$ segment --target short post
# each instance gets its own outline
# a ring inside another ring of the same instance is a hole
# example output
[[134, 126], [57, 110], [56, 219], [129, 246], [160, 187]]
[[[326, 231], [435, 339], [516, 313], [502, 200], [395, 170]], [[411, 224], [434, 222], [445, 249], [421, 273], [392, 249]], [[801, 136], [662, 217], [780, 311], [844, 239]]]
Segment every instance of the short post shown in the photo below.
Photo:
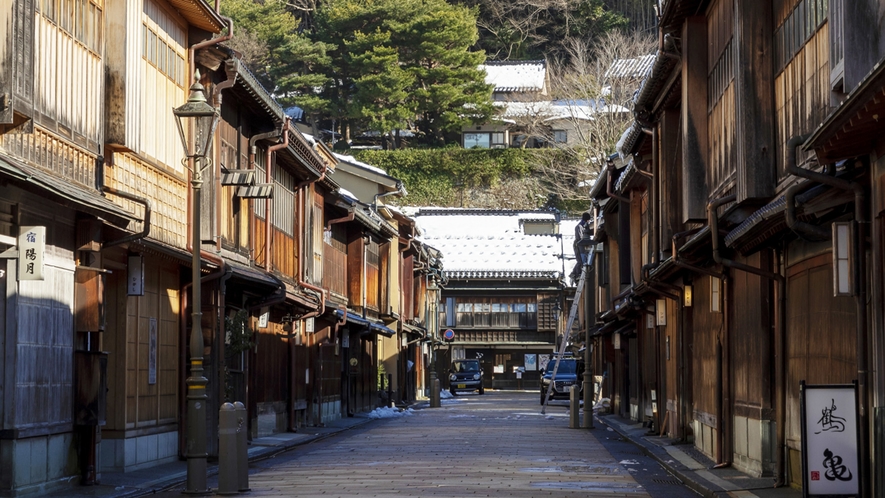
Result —
[[221, 407], [219, 413], [219, 437], [218, 484], [217, 495], [223, 495], [238, 494], [237, 461], [237, 428], [236, 411], [233, 404], [226, 402]]
[[436, 377], [436, 373], [432, 372], [431, 388], [430, 399], [430, 408], [437, 408], [441, 406], [440, 398], [441, 392], [440, 393], [441, 387], [440, 380]]
[[575, 384], [570, 387], [570, 393], [569, 428], [574, 429], [580, 428], [579, 419], [580, 406], [579, 385]]
[[237, 430], [237, 442], [238, 468], [238, 491], [243, 492], [250, 491], [249, 483], [248, 464], [248, 454], [247, 413], [246, 408], [242, 402], [237, 401], [233, 404], [236, 410]]
[[394, 399], [392, 381], [392, 374], [387, 374], [387, 390], [388, 400], [391, 408], [396, 407]]

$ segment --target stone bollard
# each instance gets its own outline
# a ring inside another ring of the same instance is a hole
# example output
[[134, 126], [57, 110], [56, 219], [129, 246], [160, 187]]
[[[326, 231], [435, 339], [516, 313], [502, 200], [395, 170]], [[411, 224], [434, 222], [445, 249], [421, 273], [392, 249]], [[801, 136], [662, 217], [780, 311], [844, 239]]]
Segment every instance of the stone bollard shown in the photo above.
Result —
[[441, 406], [440, 395], [441, 397], [441, 385], [439, 379], [433, 378], [431, 389], [430, 408], [437, 408]]
[[235, 406], [230, 403], [225, 403], [220, 407], [219, 418], [219, 448], [218, 473], [219, 477], [217, 495], [230, 495], [238, 493], [237, 462], [237, 416]]
[[247, 424], [247, 410], [242, 402], [236, 401], [234, 405], [236, 409], [237, 419], [237, 437], [238, 473], [238, 491], [243, 492], [250, 491], [249, 482], [249, 478]]
[[570, 387], [570, 399], [569, 422], [569, 428], [575, 429], [580, 428], [579, 423], [580, 402], [579, 387], [576, 383]]

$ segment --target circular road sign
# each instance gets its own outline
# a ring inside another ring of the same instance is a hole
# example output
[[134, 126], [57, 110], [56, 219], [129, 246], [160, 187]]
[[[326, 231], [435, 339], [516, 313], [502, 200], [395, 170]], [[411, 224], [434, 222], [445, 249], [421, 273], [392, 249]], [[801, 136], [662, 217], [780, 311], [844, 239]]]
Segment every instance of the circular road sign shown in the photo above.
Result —
[[454, 338], [455, 333], [454, 332], [452, 329], [447, 329], [444, 333], [444, 338], [447, 340], [453, 340]]

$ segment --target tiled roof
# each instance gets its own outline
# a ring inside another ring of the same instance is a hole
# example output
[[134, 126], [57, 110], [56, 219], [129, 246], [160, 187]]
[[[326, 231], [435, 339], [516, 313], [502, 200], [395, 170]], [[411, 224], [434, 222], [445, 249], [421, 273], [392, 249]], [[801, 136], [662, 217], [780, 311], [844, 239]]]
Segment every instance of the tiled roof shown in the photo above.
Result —
[[[545, 220], [556, 223], [554, 215], [550, 212], [461, 209], [419, 209], [413, 216], [423, 234], [419, 239], [442, 251], [444, 272], [451, 279], [559, 279], [563, 274], [563, 260], [561, 256], [565, 251], [566, 259], [573, 259], [572, 251], [573, 227], [577, 220], [565, 220], [561, 222], [563, 236], [562, 240], [554, 235], [525, 235], [521, 227], [523, 222]], [[567, 271], [571, 269], [571, 264], [566, 260], [565, 265]]]
[[629, 59], [618, 59], [614, 61], [605, 74], [606, 79], [644, 79], [650, 74], [655, 60], [655, 55], [645, 55], [637, 58]]
[[521, 92], [540, 91], [545, 89], [546, 75], [546, 61], [538, 60], [534, 61], [490, 61], [478, 68], [486, 72], [485, 83], [494, 86], [494, 92]]

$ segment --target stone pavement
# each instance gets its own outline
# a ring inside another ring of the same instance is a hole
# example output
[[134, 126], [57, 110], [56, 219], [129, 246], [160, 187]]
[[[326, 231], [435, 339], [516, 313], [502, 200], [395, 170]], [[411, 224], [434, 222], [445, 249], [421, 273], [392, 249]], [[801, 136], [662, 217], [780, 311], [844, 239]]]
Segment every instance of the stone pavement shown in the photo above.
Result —
[[[595, 416], [596, 431], [609, 430], [634, 443], [692, 490], [705, 497], [774, 498], [798, 498], [803, 494], [798, 490], [787, 487], [773, 488], [773, 478], [753, 478], [731, 467], [714, 469], [713, 462], [707, 459], [690, 445], [676, 444], [670, 439], [650, 434], [645, 426], [611, 414]], [[135, 498], [182, 486], [186, 479], [186, 461], [178, 461], [128, 473], [102, 472], [100, 484], [92, 486], [80, 486], [74, 481], [68, 487], [44, 496], [55, 497]], [[281, 433], [251, 441], [248, 451], [250, 463], [269, 458], [303, 444], [318, 440], [368, 423], [374, 420], [365, 416], [334, 420], [323, 427], [305, 427], [294, 433]], [[429, 402], [425, 399], [413, 405], [412, 409], [429, 409]], [[208, 471], [210, 480], [217, 475], [217, 465], [210, 463]]]
[[801, 491], [787, 487], [774, 488], [774, 478], [756, 478], [743, 473], [732, 467], [713, 469], [714, 462], [708, 459], [691, 445], [685, 444], [675, 444], [674, 440], [649, 433], [647, 428], [640, 423], [611, 414], [595, 416], [597, 428], [609, 428], [640, 447], [675, 476], [684, 482], [686, 486], [705, 497], [776, 498], [797, 498], [802, 496]]
[[[119, 472], [102, 472], [100, 485], [82, 486], [73, 481], [69, 486], [44, 496], [55, 498], [90, 498], [132, 498], [149, 495], [181, 485], [186, 482], [187, 470], [187, 461], [177, 461], [145, 469], [125, 473]], [[268, 458], [297, 446], [331, 436], [345, 430], [371, 422], [371, 417], [344, 418], [327, 423], [324, 427], [305, 427], [294, 433], [281, 433], [255, 439], [249, 443], [248, 454], [250, 463]], [[208, 477], [216, 476], [218, 471], [217, 463], [210, 463], [208, 467]]]

